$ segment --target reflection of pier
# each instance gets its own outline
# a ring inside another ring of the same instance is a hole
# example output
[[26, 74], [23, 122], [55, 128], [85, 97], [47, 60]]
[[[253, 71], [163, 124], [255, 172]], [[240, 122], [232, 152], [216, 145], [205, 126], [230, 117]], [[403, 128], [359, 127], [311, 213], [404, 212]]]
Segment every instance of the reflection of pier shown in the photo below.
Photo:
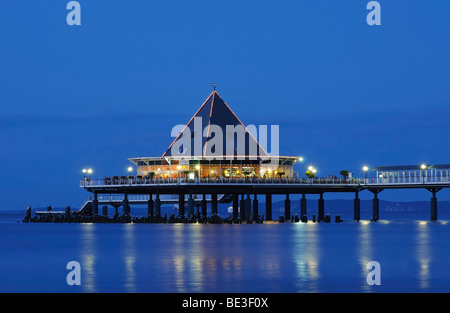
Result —
[[437, 202], [436, 193], [442, 189], [450, 187], [449, 171], [450, 165], [437, 165], [428, 168], [416, 166], [376, 168], [377, 174], [376, 178], [354, 178], [349, 180], [328, 178], [324, 179], [316, 178], [312, 179], [276, 178], [267, 179], [261, 178], [233, 179], [210, 179], [206, 178], [198, 179], [158, 179], [152, 180], [139, 177], [128, 177], [118, 180], [107, 179], [97, 180], [83, 180], [79, 186], [94, 194], [82, 205], [81, 212], [94, 215], [98, 214], [98, 204], [109, 204], [115, 206], [123, 206], [123, 214], [130, 214], [130, 204], [144, 204], [148, 205], [149, 216], [160, 215], [161, 205], [165, 203], [178, 203], [180, 216], [186, 216], [185, 208], [187, 203], [187, 215], [194, 216], [194, 206], [202, 206], [201, 215], [206, 217], [207, 203], [211, 203], [211, 213], [216, 215], [218, 202], [233, 202], [233, 218], [244, 220], [249, 219], [258, 220], [258, 195], [265, 197], [265, 215], [267, 220], [272, 220], [272, 195], [286, 195], [285, 206], [285, 220], [291, 219], [290, 200], [289, 196], [294, 194], [301, 195], [299, 216], [306, 216], [306, 194], [316, 194], [320, 195], [318, 202], [318, 221], [323, 220], [325, 215], [325, 203], [324, 194], [331, 192], [355, 193], [354, 206], [354, 220], [360, 220], [360, 206], [359, 191], [368, 190], [374, 194], [372, 220], [377, 221], [379, 217], [379, 201], [378, 194], [385, 189], [406, 189], [419, 188], [429, 190], [432, 194], [430, 204], [431, 220], [437, 220]]

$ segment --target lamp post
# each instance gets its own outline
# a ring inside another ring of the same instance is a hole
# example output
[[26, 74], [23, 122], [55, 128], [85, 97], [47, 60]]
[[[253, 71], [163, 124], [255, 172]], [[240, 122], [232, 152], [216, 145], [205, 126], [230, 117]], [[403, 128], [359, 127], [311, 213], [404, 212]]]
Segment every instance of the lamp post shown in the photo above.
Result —
[[[127, 170], [129, 174], [130, 177], [131, 172], [132, 174], [133, 168], [131, 166], [127, 168]], [[129, 176], [128, 178], [130, 186], [132, 182], [132, 181]]]
[[421, 164], [420, 169], [421, 167], [422, 173], [421, 171], [423, 184], [425, 184], [425, 176], [426, 172], [423, 172], [427, 169], [427, 165], [425, 164]]
[[87, 169], [83, 168], [85, 169], [82, 169], [83, 177], [83, 183], [84, 181], [83, 185], [85, 186], [86, 180], [90, 181], [90, 176], [93, 172], [93, 170], [91, 168]]
[[367, 173], [369, 169], [368, 166], [363, 166], [364, 176], [364, 184], [367, 184]]
[[[314, 178], [316, 173], [317, 173], [317, 169], [312, 166], [310, 166], [307, 168], [307, 172], [305, 174], [307, 175], [308, 179], [310, 179]], [[310, 174], [307, 173], [309, 172]]]

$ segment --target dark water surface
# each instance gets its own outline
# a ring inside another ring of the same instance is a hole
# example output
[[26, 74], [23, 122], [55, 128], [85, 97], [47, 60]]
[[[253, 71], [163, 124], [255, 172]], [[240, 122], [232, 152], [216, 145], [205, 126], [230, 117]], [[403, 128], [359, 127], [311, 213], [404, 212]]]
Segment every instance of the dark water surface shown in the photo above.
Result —
[[[186, 224], [30, 224], [16, 223], [16, 218], [2, 215], [4, 222], [0, 223], [0, 292], [450, 292], [450, 221], [431, 222], [419, 219], [383, 221], [377, 223], [345, 221], [340, 224], [309, 223], [218, 225]], [[68, 286], [66, 281], [68, 261], [78, 261], [81, 265], [81, 286]], [[370, 286], [365, 282], [369, 271], [366, 266], [371, 260], [381, 263], [381, 286]]]

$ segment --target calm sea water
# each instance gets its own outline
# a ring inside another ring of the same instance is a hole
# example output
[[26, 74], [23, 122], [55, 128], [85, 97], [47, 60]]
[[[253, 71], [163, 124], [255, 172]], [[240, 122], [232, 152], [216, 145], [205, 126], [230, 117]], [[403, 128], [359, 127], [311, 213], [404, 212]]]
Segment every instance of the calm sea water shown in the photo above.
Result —
[[[382, 220], [377, 223], [345, 221], [340, 224], [309, 223], [246, 225], [156, 224], [25, 224], [15, 222], [23, 217], [22, 213], [0, 213], [0, 292], [227, 292], [450, 292], [450, 218], [434, 222], [427, 221], [428, 213], [415, 216], [402, 214], [387, 216], [391, 220]], [[66, 281], [68, 261], [78, 261], [81, 265], [81, 286], [68, 286]], [[366, 266], [369, 261], [378, 261], [381, 265], [381, 286], [368, 286], [365, 279], [369, 271]]]

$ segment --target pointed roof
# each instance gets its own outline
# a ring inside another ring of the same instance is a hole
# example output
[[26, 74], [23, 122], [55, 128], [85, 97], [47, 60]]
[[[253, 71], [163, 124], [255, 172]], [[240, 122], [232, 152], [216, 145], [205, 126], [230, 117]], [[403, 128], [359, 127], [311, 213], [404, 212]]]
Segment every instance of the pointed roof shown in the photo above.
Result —
[[[208, 156], [208, 148], [213, 149], [213, 147], [208, 146], [210, 139], [213, 139], [215, 135], [211, 126], [212, 125], [217, 125], [222, 129], [223, 135], [223, 156], [226, 156], [227, 152], [226, 147], [226, 126], [229, 125], [235, 126], [240, 125], [243, 127], [245, 134], [245, 156], [249, 156], [250, 147], [252, 145], [257, 147], [257, 156], [268, 156], [267, 152], [263, 149], [257, 141], [227, 104], [223, 100], [216, 91], [213, 91], [206, 100], [189, 121], [184, 128], [172, 143], [162, 157], [172, 156], [171, 149], [177, 141], [182, 139], [189, 132], [191, 136], [191, 152], [188, 156], [194, 156], [194, 139], [197, 136], [201, 136], [202, 149], [202, 156]], [[203, 136], [203, 133], [197, 134], [199, 125], [194, 130], [194, 121], [199, 121], [195, 118], [201, 118], [202, 125], [201, 126], [202, 132], [207, 128], [207, 137]], [[234, 155], [237, 156], [239, 151], [237, 146], [238, 141], [234, 139]], [[196, 155], [198, 158], [200, 155]]]

